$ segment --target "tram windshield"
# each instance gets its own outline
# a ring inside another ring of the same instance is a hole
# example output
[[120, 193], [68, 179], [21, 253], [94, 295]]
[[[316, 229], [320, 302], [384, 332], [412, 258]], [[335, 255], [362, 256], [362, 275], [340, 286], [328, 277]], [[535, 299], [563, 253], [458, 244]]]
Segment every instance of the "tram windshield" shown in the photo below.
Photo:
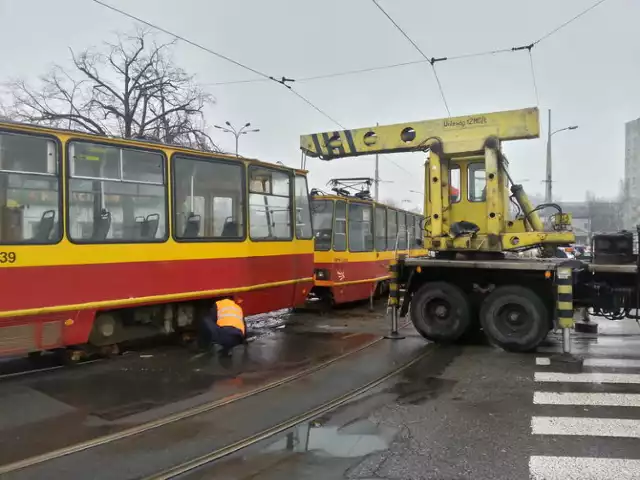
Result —
[[0, 244], [43, 243], [56, 243], [60, 238], [60, 227], [59, 161], [55, 142], [47, 138], [9, 133], [0, 133]]
[[332, 239], [333, 213], [333, 200], [324, 200], [314, 199], [311, 203], [311, 209], [312, 213], [315, 245], [315, 251], [327, 251], [331, 249]]

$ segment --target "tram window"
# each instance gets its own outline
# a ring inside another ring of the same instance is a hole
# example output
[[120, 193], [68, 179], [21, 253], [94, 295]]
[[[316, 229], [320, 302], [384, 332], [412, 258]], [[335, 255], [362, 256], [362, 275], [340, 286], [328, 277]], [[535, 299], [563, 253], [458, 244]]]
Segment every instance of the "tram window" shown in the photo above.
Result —
[[331, 249], [332, 242], [333, 222], [333, 200], [327, 200], [315, 199], [311, 201], [311, 210], [313, 219], [314, 242], [316, 251], [327, 251]]
[[450, 202], [451, 203], [456, 203], [460, 201], [460, 190], [461, 186], [460, 167], [458, 166], [450, 167], [449, 174]]
[[334, 228], [333, 239], [333, 251], [345, 251], [347, 246], [347, 206], [345, 201], [336, 201], [335, 208]]
[[396, 250], [397, 233], [398, 229], [397, 218], [397, 212], [391, 209], [387, 209], [387, 246], [388, 250]]
[[415, 216], [415, 228], [414, 233], [415, 237], [414, 242], [415, 248], [421, 248], [422, 243], [423, 239], [423, 217], [421, 216]]
[[249, 199], [250, 221], [250, 235], [252, 239], [261, 240], [288, 240], [292, 239], [291, 208], [291, 176], [283, 171], [261, 167], [250, 167], [250, 194]]
[[387, 228], [386, 221], [386, 208], [379, 206], [375, 206], [375, 220], [374, 224], [375, 234], [375, 249], [378, 251], [385, 251], [387, 246], [386, 229]]
[[296, 237], [299, 239], [309, 239], [313, 238], [313, 232], [309, 201], [309, 197], [306, 177], [300, 175], [296, 175], [295, 180], [295, 191], [296, 213]]
[[349, 203], [348, 228], [349, 251], [354, 252], [368, 252], [373, 250], [372, 212], [372, 205], [367, 205], [355, 203]]
[[60, 220], [60, 208], [58, 155], [55, 142], [49, 139], [21, 134], [0, 133], [0, 244], [56, 243], [61, 239]]
[[486, 180], [484, 164], [480, 163], [471, 163], [468, 167], [468, 200], [474, 202], [482, 202], [486, 200]]
[[414, 224], [415, 224], [413, 215], [407, 213], [406, 215], [407, 247], [410, 249], [415, 247], [414, 238], [415, 240], [414, 231]]
[[398, 250], [407, 250], [407, 231], [406, 216], [404, 212], [398, 212]]
[[176, 155], [172, 159], [174, 207], [174, 235], [177, 240], [186, 241], [239, 240], [245, 238], [244, 189], [244, 167], [241, 163], [198, 157], [188, 157]]
[[165, 158], [159, 153], [108, 145], [83, 142], [70, 142], [69, 147], [70, 178], [69, 185], [69, 237], [76, 242], [98, 243], [107, 242], [147, 242], [162, 241], [167, 238], [167, 197], [165, 177]]

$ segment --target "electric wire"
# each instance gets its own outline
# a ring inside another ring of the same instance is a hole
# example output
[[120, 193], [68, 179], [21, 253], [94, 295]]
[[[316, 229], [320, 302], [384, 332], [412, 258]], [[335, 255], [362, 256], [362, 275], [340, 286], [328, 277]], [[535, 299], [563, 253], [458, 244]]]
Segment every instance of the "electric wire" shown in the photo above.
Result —
[[378, 3], [377, 0], [372, 0], [373, 3], [397, 29], [425, 59], [431, 66], [441, 96], [449, 117], [451, 116], [451, 114], [442, 85], [435, 67], [435, 62], [443, 59], [436, 58], [429, 58], [409, 36]]
[[127, 17], [164, 33], [206, 52], [260, 76], [265, 80], [270, 80], [284, 86], [302, 100], [323, 116], [344, 129], [344, 127], [332, 117], [314, 104], [304, 96], [293, 89], [286, 83], [293, 80], [283, 77], [279, 80], [265, 73], [255, 69], [191, 40], [148, 21], [106, 3], [100, 0], [92, 0], [93, 2]]
[[534, 64], [533, 58], [531, 50], [532, 49], [528, 49], [530, 64], [531, 73], [532, 77], [536, 101], [536, 106], [540, 105], [539, 95], [536, 78]]
[[575, 21], [587, 13], [592, 10], [606, 1], [607, 0], [599, 0], [593, 4], [589, 7], [562, 24], [557, 27], [541, 37], [533, 43], [536, 45], [543, 41]]

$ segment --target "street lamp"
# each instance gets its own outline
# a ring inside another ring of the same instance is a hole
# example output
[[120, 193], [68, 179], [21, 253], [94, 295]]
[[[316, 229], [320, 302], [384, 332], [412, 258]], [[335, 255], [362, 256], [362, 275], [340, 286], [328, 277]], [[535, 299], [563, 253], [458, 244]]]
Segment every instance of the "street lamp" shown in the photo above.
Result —
[[563, 131], [574, 130], [578, 128], [578, 126], [574, 125], [566, 127], [553, 131], [551, 131], [551, 110], [549, 110], [548, 135], [547, 148], [546, 171], [546, 177], [545, 184], [546, 182], [545, 201], [546, 203], [550, 203], [552, 200], [552, 168], [551, 145], [551, 137], [555, 134]]
[[259, 129], [254, 129], [248, 130], [251, 124], [248, 122], [241, 128], [238, 130], [232, 126], [230, 122], [226, 121], [225, 123], [227, 127], [216, 125], [214, 127], [223, 131], [223, 132], [230, 133], [235, 136], [235, 151], [236, 157], [239, 157], [238, 149], [239, 139], [240, 135], [245, 135], [249, 133], [255, 132], [259, 132]]

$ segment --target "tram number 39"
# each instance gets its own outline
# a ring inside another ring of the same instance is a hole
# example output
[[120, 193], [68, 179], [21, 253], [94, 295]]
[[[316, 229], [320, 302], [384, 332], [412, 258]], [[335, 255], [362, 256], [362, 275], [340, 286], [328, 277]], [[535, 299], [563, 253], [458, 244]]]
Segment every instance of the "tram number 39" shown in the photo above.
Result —
[[10, 252], [0, 251], [0, 264], [5, 264], [7, 263], [12, 264], [16, 262], [17, 258], [16, 253], [14, 252]]

